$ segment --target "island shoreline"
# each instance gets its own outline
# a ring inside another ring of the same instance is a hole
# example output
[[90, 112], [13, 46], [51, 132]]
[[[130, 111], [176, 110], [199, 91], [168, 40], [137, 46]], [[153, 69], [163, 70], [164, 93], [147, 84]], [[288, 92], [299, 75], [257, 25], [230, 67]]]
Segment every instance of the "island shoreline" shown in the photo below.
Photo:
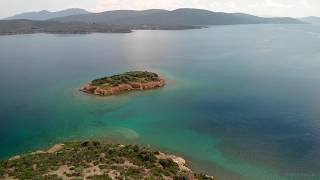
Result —
[[[128, 92], [139, 91], [143, 91], [161, 88], [165, 86], [166, 84], [165, 78], [162, 76], [157, 75], [159, 74], [152, 73], [145, 71], [131, 71], [133, 72], [128, 72], [121, 74], [108, 77], [106, 77], [95, 80], [92, 81], [80, 89], [80, 91], [85, 93], [88, 94], [99, 96], [111, 96], [123, 94]], [[128, 77], [123, 77], [126, 78], [125, 80], [121, 79], [121, 82], [117, 84], [106, 87], [104, 85], [109, 83], [102, 82], [106, 84], [96, 84], [93, 82], [98, 81], [102, 81], [102, 79], [105, 81], [113, 81], [113, 78], [117, 77], [115, 76], [130, 76]], [[150, 75], [154, 79], [146, 81], [145, 78], [149, 78]], [[145, 75], [147, 77], [140, 77], [141, 75]], [[135, 80], [127, 80], [130, 79], [130, 78]], [[141, 79], [137, 79], [137, 77], [139, 78]]]

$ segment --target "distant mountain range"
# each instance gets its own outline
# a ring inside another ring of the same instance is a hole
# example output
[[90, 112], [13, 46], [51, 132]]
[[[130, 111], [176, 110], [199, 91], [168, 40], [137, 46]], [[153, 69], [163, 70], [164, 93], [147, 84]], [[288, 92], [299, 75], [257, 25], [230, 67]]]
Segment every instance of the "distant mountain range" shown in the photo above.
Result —
[[191, 9], [185, 8], [171, 11], [159, 9], [153, 9], [140, 11], [128, 10], [123, 10], [109, 11], [98, 13], [91, 13], [85, 10], [73, 8], [55, 12], [50, 12], [45, 10], [38, 12], [29, 12], [16, 15], [11, 17], [5, 18], [5, 20], [15, 20], [19, 19], [34, 20], [49, 20], [63, 22], [74, 22], [99, 23], [103, 24], [127, 26], [158, 25], [164, 25], [168, 26], [175, 25], [199, 25], [203, 26], [210, 25], [221, 25], [244, 24], [280, 23], [304, 23], [297, 19], [287, 17], [285, 18], [281, 17], [277, 18], [265, 18], [242, 13], [231, 13], [215, 12], [199, 9]]
[[300, 20], [301, 20], [308, 23], [315, 24], [320, 24], [320, 17], [310, 16], [308, 17], [300, 18]]
[[232, 13], [214, 12], [206, 10], [198, 9], [179, 9], [171, 11], [164, 10], [158, 9], [154, 9], [150, 10], [146, 10], [140, 11], [128, 10], [106, 11], [106, 12], [76, 15], [69, 16], [52, 19], [51, 20], [62, 22], [74, 22], [74, 21], [90, 23], [97, 23], [110, 24], [124, 26], [158, 26], [185, 25], [205, 26], [210, 25], [221, 25], [244, 24], [251, 24], [274, 23], [303, 23], [302, 21], [292, 18], [266, 18], [240, 13]]
[[191, 9], [185, 8], [171, 11], [159, 9], [153, 9], [140, 11], [130, 10], [123, 10], [109, 11], [98, 13], [91, 13], [85, 10], [79, 9], [71, 9], [55, 12], [42, 11], [25, 13], [13, 16], [0, 21], [0, 34], [9, 34], [32, 33], [44, 32], [53, 33], [79, 33], [102, 32], [129, 32], [134, 29], [169, 29], [173, 30], [186, 29], [201, 28], [212, 25], [225, 25], [248, 24], [301, 24], [306, 23], [301, 20], [288, 17], [265, 18], [242, 13], [233, 13], [215, 12], [199, 9]]
[[84, 14], [88, 14], [91, 13], [87, 11], [82, 9], [72, 8], [74, 9], [68, 9], [60, 11], [54, 12], [50, 12], [45, 10], [37, 12], [28, 12], [20, 14], [15, 15], [7, 18], [4, 19], [6, 20], [14, 20], [18, 19], [33, 20], [48, 20], [53, 18], [57, 18], [67, 16]]

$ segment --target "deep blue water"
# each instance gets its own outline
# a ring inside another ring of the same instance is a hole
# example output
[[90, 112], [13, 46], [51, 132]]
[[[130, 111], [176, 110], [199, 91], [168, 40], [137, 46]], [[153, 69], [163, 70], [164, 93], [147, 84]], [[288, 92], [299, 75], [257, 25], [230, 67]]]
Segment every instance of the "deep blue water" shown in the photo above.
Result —
[[[184, 156], [194, 169], [203, 171], [222, 179], [319, 179], [320, 158], [320, 70], [320, 26], [310, 25], [243, 25], [239, 26], [219, 26], [198, 30], [170, 31], [139, 31], [129, 34], [50, 35], [47, 34], [0, 36], [0, 158], [6, 158], [16, 154], [28, 152], [60, 142], [71, 140], [94, 138], [112, 142], [135, 143], [149, 145]], [[168, 84], [165, 88], [151, 91], [132, 93], [115, 97], [100, 98], [86, 95], [78, 91], [79, 87], [95, 78], [129, 70], [149, 70], [158, 72], [167, 78]]]

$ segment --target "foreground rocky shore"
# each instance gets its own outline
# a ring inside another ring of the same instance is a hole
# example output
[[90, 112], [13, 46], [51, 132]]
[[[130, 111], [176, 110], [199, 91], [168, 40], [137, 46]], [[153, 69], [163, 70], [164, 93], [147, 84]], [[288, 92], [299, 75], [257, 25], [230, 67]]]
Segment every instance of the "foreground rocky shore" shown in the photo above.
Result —
[[132, 71], [121, 74], [115, 75], [94, 80], [82, 88], [80, 90], [86, 93], [95, 95], [100, 96], [108, 96], [121, 94], [125, 92], [134, 91], [138, 91], [154, 89], [159, 88], [165, 86], [165, 79], [157, 74], [155, 73], [144, 71]]
[[194, 180], [213, 180], [213, 177], [202, 174], [195, 173], [187, 167], [183, 158], [167, 154], [144, 147], [136, 145], [121, 145], [105, 144], [93, 141], [91, 142], [87, 141], [85, 142], [72, 142], [56, 145], [46, 151], [38, 151], [30, 154], [17, 156], [5, 161], [0, 161], [0, 179], [61, 179], [65, 180], [74, 179], [94, 179], [99, 180], [122, 179], [148, 179], [183, 180], [187, 179]]

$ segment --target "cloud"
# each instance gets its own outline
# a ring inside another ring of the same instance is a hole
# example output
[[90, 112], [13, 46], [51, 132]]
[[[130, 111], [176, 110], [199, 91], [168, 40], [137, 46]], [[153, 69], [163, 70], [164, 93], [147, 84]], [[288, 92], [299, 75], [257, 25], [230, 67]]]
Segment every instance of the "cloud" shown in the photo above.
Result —
[[320, 6], [320, 1], [318, 0], [297, 0], [291, 1], [293, 0], [259, 0], [261, 1], [256, 1], [256, 2], [249, 5], [250, 9], [242, 9], [259, 15], [272, 16], [287, 16], [298, 17], [303, 16], [314, 15], [319, 14]]

